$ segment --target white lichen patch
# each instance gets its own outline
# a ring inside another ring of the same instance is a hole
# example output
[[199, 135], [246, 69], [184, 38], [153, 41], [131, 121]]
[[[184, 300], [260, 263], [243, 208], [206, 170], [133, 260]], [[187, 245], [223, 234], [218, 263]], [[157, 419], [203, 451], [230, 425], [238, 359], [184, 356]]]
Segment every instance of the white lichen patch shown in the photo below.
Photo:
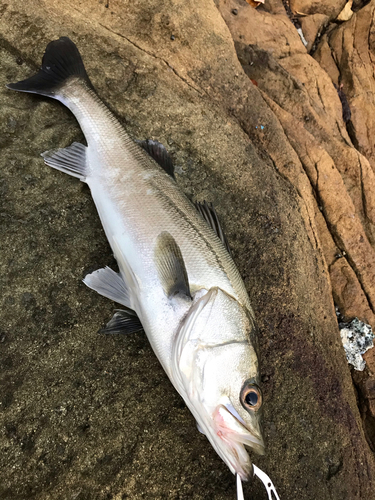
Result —
[[374, 335], [370, 326], [356, 318], [348, 323], [339, 323], [340, 334], [346, 355], [348, 361], [357, 371], [363, 371], [366, 364], [362, 356], [370, 348], [374, 347], [373, 343]]

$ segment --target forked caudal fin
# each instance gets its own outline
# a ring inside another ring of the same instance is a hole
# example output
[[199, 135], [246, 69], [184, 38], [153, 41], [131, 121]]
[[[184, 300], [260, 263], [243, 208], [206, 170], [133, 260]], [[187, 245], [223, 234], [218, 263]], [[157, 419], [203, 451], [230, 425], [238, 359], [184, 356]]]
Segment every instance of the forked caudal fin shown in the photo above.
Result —
[[38, 73], [25, 80], [7, 85], [8, 89], [25, 92], [40, 94], [54, 98], [58, 98], [58, 91], [69, 78], [73, 77], [77, 77], [81, 79], [92, 89], [92, 85], [87, 74], [80, 54], [75, 44], [67, 37], [61, 37], [60, 39], [50, 42], [47, 46], [42, 62], [42, 67]]

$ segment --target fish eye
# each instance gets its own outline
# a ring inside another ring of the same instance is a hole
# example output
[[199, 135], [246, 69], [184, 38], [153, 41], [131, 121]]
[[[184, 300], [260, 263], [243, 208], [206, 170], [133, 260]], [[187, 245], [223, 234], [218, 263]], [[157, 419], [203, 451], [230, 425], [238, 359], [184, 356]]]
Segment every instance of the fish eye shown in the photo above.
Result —
[[240, 398], [241, 403], [243, 407], [247, 410], [256, 411], [261, 407], [262, 403], [262, 395], [260, 389], [257, 385], [250, 383], [245, 383], [241, 391]]

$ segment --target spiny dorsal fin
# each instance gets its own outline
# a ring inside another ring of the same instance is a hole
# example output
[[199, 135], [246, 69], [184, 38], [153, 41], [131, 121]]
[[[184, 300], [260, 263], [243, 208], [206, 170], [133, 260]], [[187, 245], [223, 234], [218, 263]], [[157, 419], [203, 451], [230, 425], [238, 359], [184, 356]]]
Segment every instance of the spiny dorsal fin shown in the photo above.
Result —
[[47, 151], [41, 154], [46, 164], [58, 170], [78, 178], [84, 182], [87, 175], [87, 168], [86, 155], [87, 147], [80, 143], [74, 142], [73, 144], [65, 148], [59, 149], [56, 151]]
[[163, 288], [167, 296], [171, 298], [178, 294], [184, 295], [190, 298], [191, 297], [190, 293], [187, 273], [181, 252], [181, 251], [175, 240], [169, 232], [164, 231], [157, 237], [154, 256], [154, 259]]
[[220, 223], [216, 212], [212, 204], [205, 201], [203, 203], [195, 202], [194, 204], [198, 211], [208, 224], [215, 232], [226, 248], [229, 254], [232, 256], [230, 248], [227, 240]]
[[85, 81], [88, 86], [92, 88], [92, 85], [86, 72], [82, 60], [81, 56], [75, 44], [67, 37], [61, 37], [60, 39], [50, 42], [47, 46], [42, 62], [42, 66], [39, 72], [31, 77], [17, 83], [8, 84], [7, 87], [13, 90], [39, 94], [57, 98], [58, 90], [68, 78], [75, 76]]
[[164, 145], [159, 142], [148, 139], [149, 140], [137, 141], [137, 143], [166, 171], [174, 180], [175, 178], [174, 173], [174, 169], [173, 165], [172, 160]]
[[108, 334], [128, 334], [138, 332], [143, 330], [143, 327], [138, 317], [134, 311], [129, 309], [125, 310], [116, 310], [114, 315], [112, 318], [103, 329], [99, 330], [99, 333]]

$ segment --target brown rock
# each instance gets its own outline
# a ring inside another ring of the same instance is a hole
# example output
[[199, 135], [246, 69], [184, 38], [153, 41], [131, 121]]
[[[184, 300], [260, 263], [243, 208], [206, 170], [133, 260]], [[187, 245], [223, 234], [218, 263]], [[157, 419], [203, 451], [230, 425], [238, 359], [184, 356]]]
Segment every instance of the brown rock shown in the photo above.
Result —
[[270, 102], [272, 108], [279, 119], [291, 143], [300, 158], [311, 183], [321, 203], [323, 212], [329, 228], [339, 246], [351, 258], [352, 266], [360, 280], [369, 302], [369, 307], [375, 308], [375, 252], [367, 238], [364, 230], [356, 215], [354, 206], [348, 194], [339, 171], [335, 167], [333, 160], [326, 151], [322, 149], [316, 140], [304, 128], [298, 127], [295, 118]]
[[353, 5], [352, 7], [354, 11], [357, 11], [365, 6], [368, 2], [368, 0], [353, 0]]
[[262, 10], [269, 12], [273, 14], [280, 14], [286, 16], [287, 16], [287, 13], [288, 7], [284, 5], [283, 1], [281, 0], [267, 0], [262, 6]]
[[[365, 394], [369, 399], [374, 400], [371, 404], [375, 404], [375, 348], [373, 347], [363, 354], [363, 358], [366, 362], [367, 366], [371, 373], [372, 377], [366, 381], [365, 388], [366, 386]], [[375, 415], [373, 412], [372, 415]]]
[[[370, 400], [374, 400], [375, 402], [375, 378], [366, 381], [364, 388], [366, 397]], [[374, 349], [369, 349], [371, 350], [367, 351], [366, 356], [368, 358], [372, 355], [373, 355], [375, 351]]]
[[314, 220], [316, 227], [317, 233], [319, 236], [319, 241], [321, 245], [324, 258], [328, 268], [338, 259], [341, 254], [339, 249], [336, 244], [328, 227], [327, 226], [327, 222], [322, 211], [322, 206], [317, 204], [319, 203], [313, 201], [315, 210], [314, 211]]
[[[369, 426], [372, 431], [373, 427], [373, 416], [375, 413], [375, 399], [371, 398], [373, 399], [369, 399], [368, 402], [369, 408], [368, 406], [369, 411], [369, 415], [368, 415], [371, 419], [370, 421], [372, 425], [371, 426], [371, 427]], [[374, 442], [373, 437], [374, 437], [372, 434], [372, 438], [371, 442]], [[373, 451], [375, 451], [374, 448]], [[372, 433], [373, 435], [373, 432]]]
[[[332, 286], [333, 298], [341, 313], [348, 321], [356, 317], [368, 324], [375, 325], [375, 320], [374, 313], [370, 308], [366, 297], [353, 270], [344, 257], [340, 257], [332, 264], [329, 269]], [[375, 370], [375, 363], [372, 368]]]
[[353, 0], [349, 0], [346, 4], [343, 9], [339, 14], [336, 19], [338, 21], [342, 21], [340, 22], [347, 21], [353, 16], [353, 9], [352, 11], [353, 4]]
[[325, 70], [331, 79], [334, 84], [338, 87], [340, 84], [341, 77], [340, 76], [340, 72], [333, 57], [332, 52], [329, 46], [328, 41], [328, 34], [324, 34], [313, 56], [319, 63], [321, 67]]
[[323, 2], [319, 0], [290, 0], [290, 6], [294, 14], [306, 14], [304, 15], [322, 14], [327, 15], [330, 19], [334, 19], [342, 10], [346, 4], [347, 0], [327, 0]]
[[[244, 0], [217, 0], [218, 7], [229, 29], [233, 35], [233, 40], [237, 43], [245, 46], [249, 45], [260, 48], [277, 59], [287, 57], [292, 54], [302, 53], [306, 54], [306, 50], [296, 29], [285, 14], [275, 14], [259, 10], [250, 9]], [[234, 17], [231, 13], [234, 7], [238, 11], [238, 15]]]
[[[286, 175], [305, 199], [309, 222], [315, 218], [314, 202], [311, 198], [311, 184], [324, 210], [324, 216], [336, 243], [342, 250], [347, 252], [360, 282], [373, 306], [375, 302], [374, 251], [369, 242], [374, 241], [374, 213], [375, 191], [374, 176], [367, 160], [349, 145], [349, 139], [342, 120], [342, 107], [336, 91], [327, 75], [306, 53], [298, 39], [293, 42], [297, 30], [281, 16], [274, 16], [258, 11], [255, 18], [248, 9], [243, 9], [238, 20], [230, 17], [230, 10], [237, 3], [227, 1], [220, 4], [221, 12], [233, 34], [240, 61], [245, 71], [272, 100], [269, 104], [278, 117], [295, 152], [288, 152], [289, 146], [282, 146], [286, 141], [273, 144], [272, 138], [262, 135], [260, 139], [280, 170]], [[273, 22], [273, 30], [283, 34], [291, 49], [289, 55], [279, 43], [279, 51], [275, 46], [277, 41], [275, 37], [271, 41], [267, 32], [256, 28]], [[295, 156], [296, 151], [308, 177], [303, 176], [300, 162]], [[289, 162], [284, 161], [283, 148], [287, 151]], [[257, 36], [264, 36], [265, 40], [260, 45]]]
[[[295, 188], [304, 202], [304, 218], [311, 243], [319, 254], [324, 256], [327, 267], [335, 263], [336, 248], [339, 253], [345, 252], [347, 260], [345, 267], [339, 264], [332, 266], [332, 279], [333, 297], [349, 315], [367, 318], [374, 329], [375, 291], [375, 256], [374, 252], [375, 234], [375, 179], [370, 156], [365, 148], [360, 149], [362, 155], [353, 146], [354, 134], [349, 122], [349, 135], [343, 120], [343, 107], [332, 81], [338, 88], [340, 72], [343, 76], [349, 67], [344, 63], [352, 56], [342, 57], [342, 66], [339, 70], [334, 59], [341, 60], [341, 53], [351, 43], [351, 36], [336, 44], [338, 51], [334, 58], [327, 40], [337, 40], [336, 30], [332, 27], [323, 38], [315, 56], [324, 69], [307, 55], [299, 40], [295, 39], [295, 28], [282, 17], [258, 11], [255, 19], [248, 10], [243, 9], [240, 21], [230, 19], [228, 9], [237, 2], [222, 0], [219, 4], [220, 10], [232, 34], [240, 62], [249, 78], [256, 82], [264, 97], [281, 124], [284, 134], [275, 135], [259, 134], [257, 138], [268, 152], [280, 172]], [[357, 26], [357, 16], [361, 15], [361, 29], [366, 28], [358, 36], [358, 47], [364, 47], [366, 58], [369, 53], [367, 41], [372, 39], [368, 29], [373, 10], [373, 2], [337, 30], [351, 29], [344, 26]], [[362, 124], [366, 141], [365, 133], [372, 122], [367, 114]], [[365, 113], [373, 113], [371, 105], [367, 106], [362, 102], [357, 111], [366, 109]], [[373, 85], [373, 76], [369, 68], [366, 86]], [[347, 81], [355, 81], [355, 73], [353, 66], [353, 76], [347, 77]], [[356, 97], [364, 95], [358, 85]], [[322, 214], [316, 211], [316, 198]], [[354, 57], [362, 57], [360, 49]], [[367, 428], [367, 436], [375, 434]], [[337, 14], [342, 6], [336, 3]], [[324, 14], [333, 16], [334, 12]], [[271, 32], [278, 34], [272, 37]]]
[[307, 52], [311, 52], [310, 51], [317, 37], [325, 27], [327, 25], [329, 18], [326, 14], [315, 14], [302, 17], [299, 19], [301, 26], [302, 31], [306, 40], [309, 43], [306, 47]]
[[[361, 184], [362, 195], [353, 193], [351, 198], [362, 199], [364, 217], [363, 222], [370, 240], [374, 245], [374, 233], [371, 227], [375, 219], [375, 211], [374, 207], [375, 195], [374, 170], [375, 166], [374, 145], [370, 138], [373, 134], [372, 125], [372, 117], [375, 110], [371, 102], [365, 96], [372, 93], [375, 89], [375, 83], [373, 75], [373, 63], [371, 39], [371, 17], [374, 13], [375, 3], [371, 3], [356, 13], [351, 20], [331, 31], [324, 37], [314, 56], [336, 84], [341, 84], [348, 100], [351, 112], [351, 118], [348, 128], [352, 141], [363, 156], [358, 157], [360, 162], [360, 179], [365, 179]], [[346, 292], [341, 294], [340, 299], [336, 296], [337, 303], [341, 303], [344, 310], [350, 311], [349, 316], [363, 317], [374, 327], [373, 313], [366, 312], [365, 299], [359, 291], [355, 292], [355, 283], [350, 279], [348, 285], [344, 286], [345, 279], [350, 272], [346, 269], [345, 276], [341, 275], [341, 285]], [[375, 364], [374, 351], [370, 350], [364, 357], [371, 372], [375, 374]], [[344, 295], [348, 295], [352, 294], [352, 303], [354, 307], [350, 307], [350, 301], [344, 299]], [[370, 416], [375, 417], [373, 403], [369, 404]], [[334, 276], [338, 278], [336, 269]]]
[[[373, 52], [374, 40], [372, 21], [374, 15], [375, 1], [371, 2], [360, 10], [347, 22], [333, 30], [323, 39], [315, 57], [324, 69], [332, 76], [334, 75], [336, 82], [338, 72], [341, 76], [341, 82], [349, 103], [352, 114], [349, 127], [351, 139], [356, 147], [369, 161], [375, 171], [375, 146], [372, 138], [374, 133], [373, 126], [373, 118], [375, 110], [375, 105], [368, 97], [375, 93], [375, 83], [373, 75], [374, 56]], [[332, 59], [330, 60], [328, 53], [330, 51]]]

